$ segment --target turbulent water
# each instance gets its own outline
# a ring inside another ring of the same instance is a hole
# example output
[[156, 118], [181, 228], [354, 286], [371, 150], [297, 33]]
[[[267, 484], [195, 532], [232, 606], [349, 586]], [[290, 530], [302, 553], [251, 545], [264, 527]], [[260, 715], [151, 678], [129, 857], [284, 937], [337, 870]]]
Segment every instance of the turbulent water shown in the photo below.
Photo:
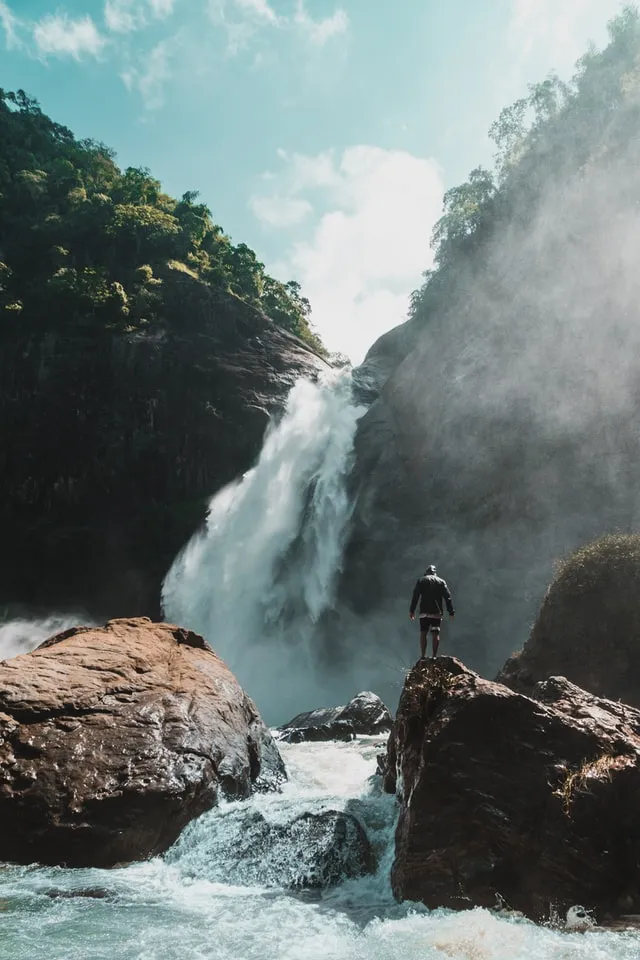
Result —
[[[205, 636], [250, 693], [269, 722], [280, 723], [298, 711], [326, 703], [327, 684], [314, 650], [314, 627], [331, 605], [352, 507], [346, 491], [357, 421], [365, 410], [352, 402], [350, 378], [344, 376], [318, 383], [299, 381], [290, 394], [283, 417], [267, 434], [257, 465], [241, 479], [219, 492], [211, 501], [205, 530], [196, 535], [174, 563], [164, 583], [163, 604], [166, 619], [189, 627]], [[344, 689], [351, 696], [356, 692], [343, 675]]]
[[[396, 811], [395, 798], [383, 794], [374, 770], [384, 738], [362, 738], [356, 742], [285, 745], [281, 747], [290, 778], [280, 794], [260, 795], [246, 802], [224, 803], [192, 823], [165, 857], [115, 870], [0, 866], [0, 960], [266, 960], [638, 960], [640, 939], [636, 933], [572, 932], [538, 927], [522, 919], [478, 909], [457, 914], [442, 910], [431, 912], [419, 905], [394, 903], [389, 882]], [[256, 468], [212, 499], [206, 530], [192, 540], [165, 579], [164, 602], [167, 617], [202, 632], [225, 658], [267, 715], [278, 721], [301, 709], [330, 703], [326, 676], [313, 654], [314, 626], [331, 605], [352, 507], [346, 494], [356, 423], [363, 410], [352, 403], [348, 379], [332, 383], [299, 383], [292, 391], [283, 419], [269, 431]], [[303, 871], [311, 853], [284, 839], [284, 831], [272, 830], [277, 841], [266, 849], [246, 842], [258, 822], [284, 827], [305, 812], [318, 813], [327, 810], [345, 811], [359, 818], [376, 853], [376, 873], [342, 882], [320, 894], [283, 889]], [[76, 617], [0, 623], [0, 659], [31, 649], [49, 635], [75, 623]], [[357, 691], [356, 676], [345, 669], [342, 683], [350, 695]]]
[[[504, 918], [480, 909], [458, 914], [393, 903], [388, 881], [395, 813], [394, 798], [382, 794], [372, 775], [381, 742], [372, 737], [349, 744], [305, 744], [282, 747], [291, 778], [280, 795], [261, 795], [249, 801], [224, 805], [195, 821], [165, 858], [110, 871], [51, 868], [0, 867], [0, 960], [208, 960], [638, 960], [640, 940], [635, 934], [597, 932], [569, 933], [540, 928], [522, 920]], [[249, 818], [259, 811], [271, 822], [288, 822], [303, 811], [346, 810], [358, 815], [377, 851], [380, 865], [376, 875], [345, 882], [320, 896], [290, 894], [278, 889], [278, 875], [256, 855], [254, 881], [248, 886], [227, 839], [239, 816]]]

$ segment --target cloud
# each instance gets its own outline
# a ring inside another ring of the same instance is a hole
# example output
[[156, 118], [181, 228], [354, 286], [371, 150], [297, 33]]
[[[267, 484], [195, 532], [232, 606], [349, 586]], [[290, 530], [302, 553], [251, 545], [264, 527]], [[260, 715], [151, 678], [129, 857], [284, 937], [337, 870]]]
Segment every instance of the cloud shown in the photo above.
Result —
[[58, 13], [54, 15], [46, 15], [34, 25], [33, 32], [34, 41], [40, 54], [63, 57], [68, 56], [76, 60], [82, 59], [83, 55], [98, 56], [106, 41], [99, 32], [89, 14], [73, 20], [65, 13]]
[[4, 0], [0, 0], [0, 23], [5, 33], [5, 41], [7, 49], [17, 49], [23, 45], [18, 35], [18, 30], [22, 23], [14, 14]]
[[345, 11], [340, 8], [336, 9], [332, 15], [320, 20], [314, 20], [307, 11], [304, 4], [304, 0], [298, 0], [294, 18], [294, 22], [303, 32], [313, 44], [322, 47], [332, 38], [346, 32], [349, 25], [349, 20]]
[[304, 220], [312, 212], [313, 207], [307, 200], [288, 197], [274, 196], [270, 197], [262, 196], [253, 196], [250, 201], [251, 210], [260, 221], [271, 226], [282, 228], [293, 226]]
[[305, 0], [296, 0], [295, 10], [290, 16], [278, 15], [268, 0], [208, 0], [208, 11], [210, 20], [215, 26], [223, 28], [227, 34], [227, 53], [232, 57], [248, 47], [260, 35], [265, 28], [276, 28], [282, 32], [296, 32], [301, 34], [315, 46], [321, 48], [332, 38], [346, 32], [349, 23], [347, 15], [341, 8], [337, 8], [330, 16], [317, 20], [313, 19], [306, 9]]
[[276, 23], [279, 19], [273, 9], [266, 0], [234, 0], [234, 5], [240, 12], [245, 14], [258, 20], [262, 20], [268, 23]]
[[208, 16], [213, 25], [222, 29], [226, 32], [227, 38], [226, 51], [228, 56], [233, 57], [248, 46], [261, 27], [260, 19], [250, 15], [242, 19], [235, 19], [226, 0], [208, 0]]
[[104, 18], [106, 26], [110, 31], [120, 33], [128, 33], [148, 25], [148, 14], [155, 19], [165, 19], [173, 13], [175, 0], [106, 0], [104, 8]]
[[[377, 337], [405, 318], [409, 293], [420, 284], [422, 272], [433, 262], [430, 241], [431, 229], [441, 213], [443, 182], [438, 166], [432, 159], [420, 158], [403, 151], [364, 145], [347, 148], [338, 158], [331, 150], [315, 156], [279, 154], [284, 166], [280, 174], [269, 180], [274, 188], [271, 197], [274, 211], [288, 211], [281, 198], [303, 202], [310, 193], [324, 209], [307, 236], [291, 244], [283, 261], [271, 267], [277, 275], [297, 278], [312, 304], [312, 322], [330, 350], [341, 350], [358, 362]], [[256, 215], [270, 210], [264, 199], [256, 211], [255, 198], [251, 205]]]
[[104, 18], [106, 26], [110, 31], [121, 33], [126, 33], [137, 29], [140, 24], [140, 10], [133, 10], [133, 3], [129, 0], [106, 0], [104, 11]]
[[602, 34], [607, 19], [619, 13], [621, 9], [620, 0], [512, 0], [511, 18], [509, 26], [510, 45], [521, 57], [529, 58], [535, 55], [544, 55], [549, 61], [560, 69], [574, 63], [584, 50], [586, 42], [592, 38], [592, 33]]
[[164, 93], [166, 84], [171, 78], [171, 60], [174, 54], [177, 37], [173, 37], [159, 42], [151, 51], [144, 56], [144, 67], [140, 69], [131, 68], [122, 72], [121, 77], [128, 90], [137, 90], [141, 96], [146, 109], [152, 111], [160, 108], [164, 103]]
[[165, 19], [170, 16], [173, 12], [175, 0], [148, 0], [148, 3], [151, 9], [153, 16], [159, 19]]

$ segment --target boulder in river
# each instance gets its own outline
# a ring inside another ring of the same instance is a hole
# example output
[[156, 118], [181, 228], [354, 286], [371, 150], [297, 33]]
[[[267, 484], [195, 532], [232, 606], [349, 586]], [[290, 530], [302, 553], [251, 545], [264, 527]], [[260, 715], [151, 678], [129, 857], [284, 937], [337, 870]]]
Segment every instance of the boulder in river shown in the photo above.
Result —
[[640, 711], [620, 703], [599, 699], [558, 676], [536, 685], [531, 699], [478, 676], [453, 657], [420, 662], [408, 673], [388, 747], [385, 789], [396, 791], [400, 804], [392, 878], [393, 893], [400, 899], [421, 901], [431, 908], [493, 907], [499, 899], [537, 921], [548, 918], [551, 910], [562, 912], [579, 902], [603, 917], [640, 912], [640, 820], [637, 809], [640, 792]]
[[153, 856], [169, 848], [186, 824], [216, 803], [220, 793], [240, 799], [287, 778], [279, 752], [256, 708], [224, 663], [198, 635], [180, 627], [141, 618], [109, 621], [104, 628], [74, 628], [51, 638], [33, 652], [0, 663], [0, 860], [103, 867]]
[[279, 729], [278, 739], [290, 743], [297, 743], [305, 741], [320, 741], [337, 740], [348, 741], [359, 735], [372, 735], [389, 731], [393, 722], [390, 712], [383, 702], [376, 694], [367, 691], [360, 693], [344, 706], [318, 709], [300, 714]]
[[232, 808], [216, 812], [201, 829], [200, 823], [185, 833], [167, 855], [168, 862], [179, 862], [182, 872], [215, 882], [293, 889], [322, 889], [335, 885], [344, 880], [372, 872], [375, 866], [375, 857], [365, 831], [357, 818], [349, 813], [333, 810], [318, 812], [307, 811], [285, 823], [273, 823], [258, 811]]

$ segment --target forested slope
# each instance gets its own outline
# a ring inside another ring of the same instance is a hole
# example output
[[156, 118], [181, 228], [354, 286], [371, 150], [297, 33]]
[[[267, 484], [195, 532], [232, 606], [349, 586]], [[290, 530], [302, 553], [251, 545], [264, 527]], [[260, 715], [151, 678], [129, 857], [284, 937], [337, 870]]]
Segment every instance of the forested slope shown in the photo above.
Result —
[[284, 284], [268, 276], [253, 251], [244, 244], [234, 245], [212, 218], [211, 212], [192, 190], [178, 200], [166, 195], [147, 169], [127, 168], [123, 173], [115, 163], [113, 152], [105, 145], [88, 140], [78, 141], [68, 129], [50, 120], [23, 91], [0, 93], [0, 307], [5, 325], [13, 320], [36, 329], [64, 329], [79, 323], [114, 331], [151, 333], [158, 326], [188, 327], [193, 318], [186, 309], [178, 315], [170, 309], [171, 287], [178, 273], [200, 280], [221, 294], [231, 294], [264, 311], [270, 318], [322, 352], [322, 345], [309, 326], [310, 307], [294, 280]]
[[0, 603], [60, 609], [82, 605], [94, 616], [158, 612], [160, 582], [175, 553], [202, 520], [208, 496], [249, 466], [259, 450], [268, 415], [279, 407], [298, 374], [315, 375], [325, 351], [309, 325], [309, 306], [296, 284], [273, 280], [246, 244], [233, 244], [192, 192], [175, 201], [145, 169], [120, 170], [105, 145], [76, 139], [70, 131], [49, 119], [25, 93], [0, 93], [0, 533]]

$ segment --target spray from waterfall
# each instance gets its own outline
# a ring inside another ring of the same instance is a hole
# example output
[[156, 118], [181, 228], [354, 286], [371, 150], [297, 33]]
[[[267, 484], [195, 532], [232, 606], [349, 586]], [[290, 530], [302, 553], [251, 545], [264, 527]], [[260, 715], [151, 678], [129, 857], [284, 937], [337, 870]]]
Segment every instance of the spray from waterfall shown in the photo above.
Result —
[[33, 650], [47, 639], [56, 634], [75, 626], [84, 625], [90, 625], [94, 622], [83, 613], [75, 614], [52, 614], [46, 617], [34, 618], [23, 617], [19, 618], [0, 620], [0, 660], [8, 659]]
[[327, 692], [314, 651], [314, 630], [322, 614], [331, 608], [352, 508], [346, 489], [357, 422], [365, 409], [353, 403], [350, 377], [344, 373], [317, 383], [299, 381], [290, 393], [283, 416], [267, 432], [258, 463], [240, 479], [220, 491], [211, 501], [205, 528], [195, 535], [173, 564], [163, 585], [163, 607], [166, 618], [200, 632], [225, 660], [255, 700], [269, 722], [285, 721], [291, 713], [326, 702]]

